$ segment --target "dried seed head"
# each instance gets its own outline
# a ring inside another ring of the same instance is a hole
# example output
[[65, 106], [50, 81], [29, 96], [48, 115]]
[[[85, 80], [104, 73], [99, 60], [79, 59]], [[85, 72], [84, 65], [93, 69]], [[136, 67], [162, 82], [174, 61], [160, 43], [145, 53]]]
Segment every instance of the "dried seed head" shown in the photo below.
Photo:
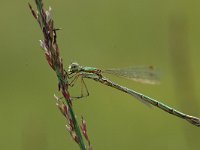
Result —
[[87, 127], [86, 122], [83, 118], [82, 116], [81, 129], [83, 134], [85, 138], [88, 143], [89, 147], [89, 150], [92, 150], [92, 147], [90, 142], [89, 137], [87, 133]]
[[52, 8], [50, 6], [48, 11], [46, 11], [46, 21], [48, 24], [51, 20], [52, 22]]
[[41, 40], [38, 41], [40, 41], [40, 45], [42, 49], [46, 52], [48, 51], [46, 47], [45, 42]]
[[31, 5], [30, 4], [29, 2], [28, 4], [32, 14], [37, 21], [38, 17], [38, 16], [34, 10], [33, 10]]

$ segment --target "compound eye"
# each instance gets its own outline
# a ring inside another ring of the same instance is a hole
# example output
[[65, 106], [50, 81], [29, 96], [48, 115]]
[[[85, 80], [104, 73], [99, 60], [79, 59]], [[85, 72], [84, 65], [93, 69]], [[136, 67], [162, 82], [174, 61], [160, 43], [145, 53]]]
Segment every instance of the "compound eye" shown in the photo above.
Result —
[[74, 66], [69, 66], [68, 70], [69, 72], [73, 72], [74, 68]]
[[78, 71], [79, 69], [79, 65], [76, 63], [72, 63], [69, 67], [69, 71], [73, 73]]
[[74, 72], [78, 70], [77, 66], [76, 65], [72, 65], [74, 66], [71, 66], [71, 71]]

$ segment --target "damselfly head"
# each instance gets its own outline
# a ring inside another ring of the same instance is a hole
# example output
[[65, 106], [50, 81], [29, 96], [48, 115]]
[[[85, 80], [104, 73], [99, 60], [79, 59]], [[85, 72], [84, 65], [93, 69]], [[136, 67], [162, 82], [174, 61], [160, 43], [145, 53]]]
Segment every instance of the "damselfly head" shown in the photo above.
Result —
[[68, 68], [68, 71], [71, 73], [79, 72], [81, 69], [81, 67], [78, 63], [74, 62], [70, 64]]

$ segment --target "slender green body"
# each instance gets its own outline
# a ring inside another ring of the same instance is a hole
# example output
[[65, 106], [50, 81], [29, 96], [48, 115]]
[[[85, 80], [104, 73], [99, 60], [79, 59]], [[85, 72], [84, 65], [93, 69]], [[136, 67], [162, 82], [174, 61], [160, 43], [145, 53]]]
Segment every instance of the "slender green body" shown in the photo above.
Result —
[[87, 78], [92, 79], [103, 84], [114, 88], [124, 92], [134, 97], [142, 102], [146, 104], [149, 104], [157, 107], [168, 113], [178, 117], [186, 120], [192, 124], [196, 126], [200, 126], [200, 118], [188, 115], [170, 107], [154, 99], [140, 93], [117, 84], [104, 77], [100, 74], [101, 72], [100, 70], [95, 68], [89, 67], [82, 67], [77, 64], [76, 64], [78, 68], [77, 68], [73, 70], [71, 66], [69, 67], [69, 71], [72, 73], [78, 74], [84, 78]]
[[186, 120], [194, 125], [199, 126], [200, 126], [200, 118], [199, 118], [185, 114], [166, 105], [158, 101], [140, 93], [135, 91], [122, 86], [115, 83], [111, 81], [104, 77], [100, 77], [100, 78], [91, 74], [86, 73], [82, 73], [83, 77], [86, 78], [92, 79], [106, 85], [117, 89], [131, 95], [132, 96], [141, 101], [148, 104], [152, 104], [152, 105], [157, 107], [163, 110], [164, 111], [181, 118]]

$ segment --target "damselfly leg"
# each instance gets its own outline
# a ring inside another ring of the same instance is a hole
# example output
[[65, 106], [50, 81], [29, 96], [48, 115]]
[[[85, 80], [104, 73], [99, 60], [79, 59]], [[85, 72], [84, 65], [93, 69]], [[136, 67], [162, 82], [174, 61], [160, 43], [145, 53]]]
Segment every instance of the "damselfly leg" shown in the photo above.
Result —
[[[79, 96], [72, 96], [72, 98], [77, 99], [78, 99], [89, 96], [89, 92], [84, 80], [82, 75], [80, 74], [82, 73], [77, 73], [75, 74], [74, 74], [68, 78], [71, 79], [72, 79], [70, 83], [69, 82], [69, 86], [73, 87], [78, 80], [79, 78], [80, 80], [81, 88], [81, 92]], [[84, 90], [86, 92], [84, 95]]]

